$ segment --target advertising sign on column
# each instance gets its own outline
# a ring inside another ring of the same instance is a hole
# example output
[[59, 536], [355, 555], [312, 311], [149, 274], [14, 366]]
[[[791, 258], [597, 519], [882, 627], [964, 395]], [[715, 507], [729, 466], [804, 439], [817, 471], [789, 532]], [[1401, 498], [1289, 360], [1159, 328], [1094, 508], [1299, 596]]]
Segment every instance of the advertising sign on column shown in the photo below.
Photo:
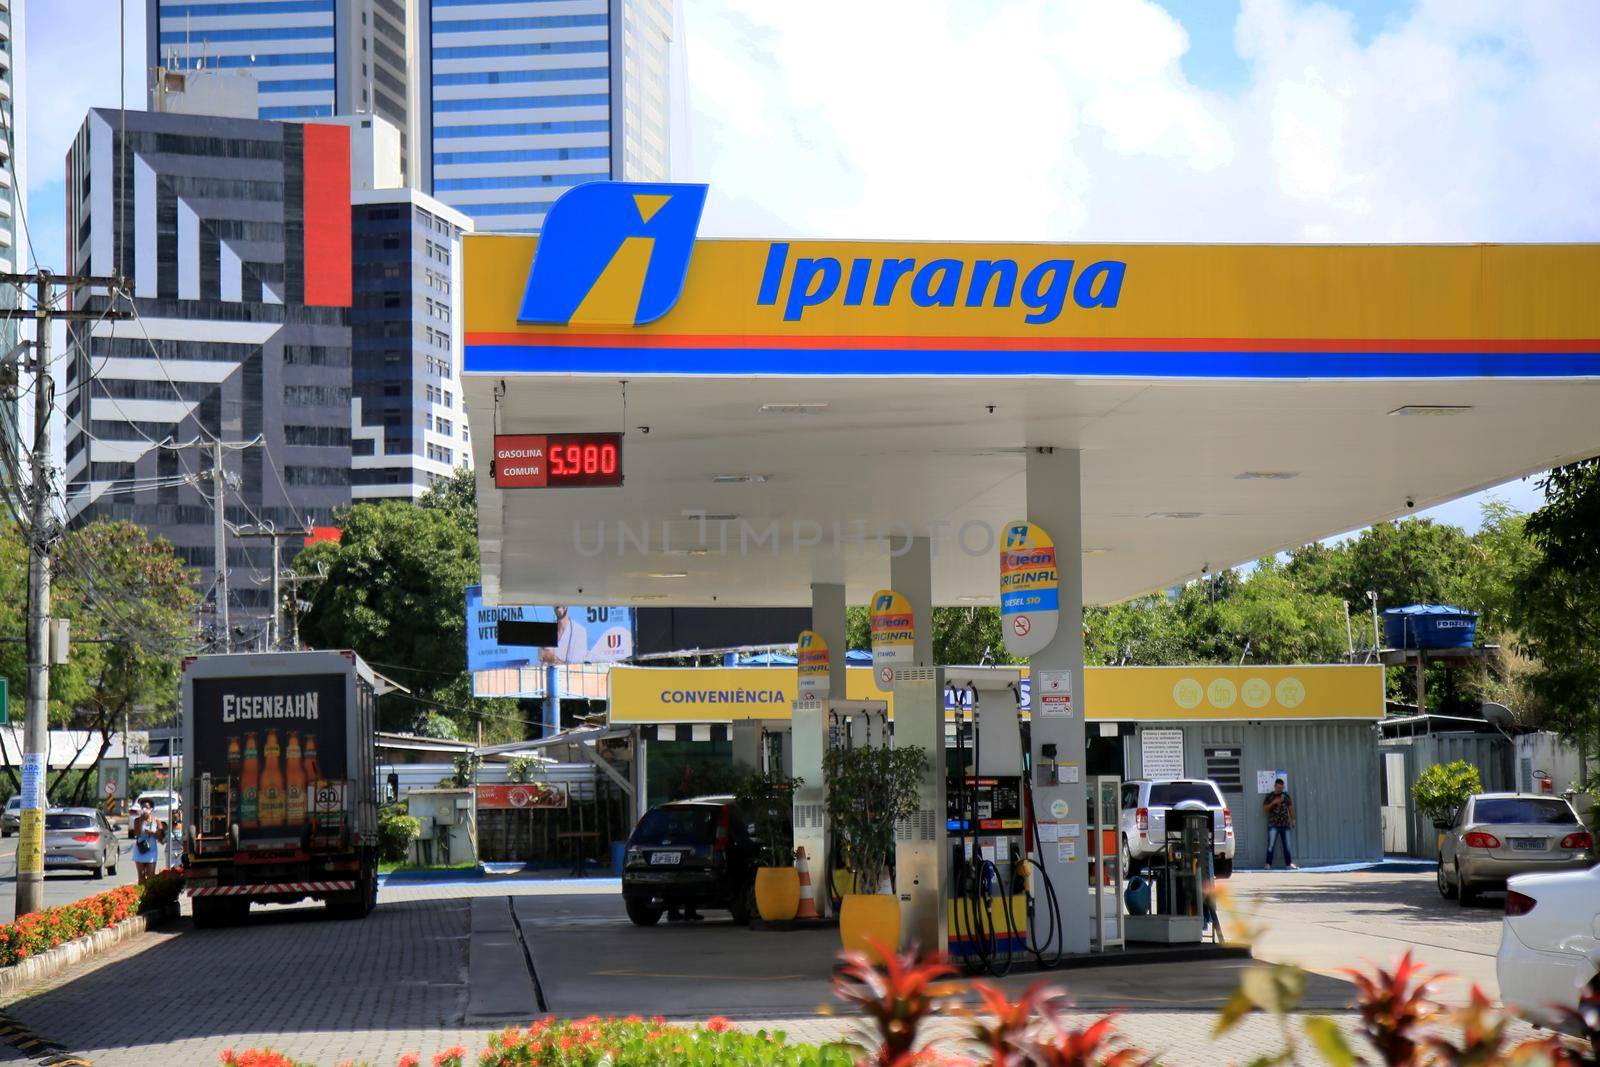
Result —
[[913, 664], [915, 633], [913, 613], [908, 599], [894, 590], [882, 589], [873, 595], [869, 616], [875, 682], [882, 691], [890, 691], [896, 669]]
[[1055, 635], [1059, 618], [1059, 580], [1055, 548], [1051, 539], [1037, 524], [1020, 520], [1007, 524], [1000, 550], [1000, 601], [1002, 632], [1007, 651], [1013, 656], [1027, 657], [1043, 652]]
[[805, 630], [800, 633], [797, 646], [798, 700], [826, 700], [830, 698], [830, 658], [829, 647], [821, 634], [813, 630]]

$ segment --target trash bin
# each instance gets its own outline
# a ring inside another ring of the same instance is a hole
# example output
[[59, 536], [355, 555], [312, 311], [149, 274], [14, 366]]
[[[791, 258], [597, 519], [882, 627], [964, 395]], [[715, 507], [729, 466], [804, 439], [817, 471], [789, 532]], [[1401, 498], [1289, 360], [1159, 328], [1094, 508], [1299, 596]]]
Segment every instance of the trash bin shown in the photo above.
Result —
[[614, 875], [618, 877], [622, 875], [625, 863], [626, 841], [612, 841], [611, 846], [611, 863]]

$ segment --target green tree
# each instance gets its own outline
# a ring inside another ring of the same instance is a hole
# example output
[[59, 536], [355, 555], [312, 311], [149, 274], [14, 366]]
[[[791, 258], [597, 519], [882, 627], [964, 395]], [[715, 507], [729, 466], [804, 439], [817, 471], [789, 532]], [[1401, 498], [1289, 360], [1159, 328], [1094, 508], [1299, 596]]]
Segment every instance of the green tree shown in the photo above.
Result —
[[[415, 698], [423, 699], [442, 691], [465, 671], [466, 628], [463, 589], [480, 578], [476, 540], [446, 509], [418, 507], [406, 502], [389, 501], [379, 504], [361, 503], [349, 510], [339, 542], [315, 545], [295, 558], [295, 569], [304, 575], [325, 572], [300, 623], [302, 638], [314, 647], [351, 648], [382, 671], [396, 668]], [[382, 700], [381, 718], [387, 729], [409, 725], [419, 706], [403, 694], [392, 694]]]
[[1600, 456], [1551, 470], [1540, 482], [1545, 504], [1526, 518], [1523, 528], [1539, 555], [1513, 582], [1511, 621], [1517, 633], [1518, 651], [1538, 661], [1528, 683], [1542, 701], [1543, 725], [1588, 748], [1600, 727]]
[[[125, 521], [101, 521], [67, 532], [55, 546], [56, 578], [52, 588], [52, 613], [70, 622], [71, 650], [68, 662], [51, 668], [50, 724], [87, 731], [94, 766], [110, 747], [112, 735], [124, 728], [141, 729], [170, 720], [174, 710], [180, 655], [192, 646], [192, 614], [198, 600], [195, 577], [164, 539], [151, 539], [143, 528]], [[0, 633], [20, 635], [25, 632], [28, 550], [15, 527], [0, 528]], [[20, 708], [26, 689], [26, 645], [20, 642], [0, 642], [0, 670], [8, 679], [14, 707]], [[85, 774], [70, 784], [68, 801], [84, 802], [93, 777]], [[7, 777], [16, 782], [10, 753], [3, 753]], [[53, 790], [62, 786], [64, 768], [49, 783]]]
[[476, 483], [473, 471], [465, 467], [456, 469], [448, 478], [441, 479], [429, 487], [417, 503], [422, 507], [440, 511], [448, 515], [475, 539], [478, 532], [478, 524], [476, 506]]

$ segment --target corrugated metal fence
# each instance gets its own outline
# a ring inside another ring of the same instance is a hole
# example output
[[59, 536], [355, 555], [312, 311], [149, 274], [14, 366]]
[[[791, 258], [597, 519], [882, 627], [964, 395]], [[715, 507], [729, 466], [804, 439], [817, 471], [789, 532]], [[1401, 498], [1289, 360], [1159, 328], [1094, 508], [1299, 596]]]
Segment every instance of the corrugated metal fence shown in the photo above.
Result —
[[[1218, 779], [1233, 815], [1238, 845], [1235, 864], [1240, 868], [1259, 868], [1264, 864], [1267, 831], [1258, 784], [1259, 772], [1286, 772], [1286, 786], [1295, 801], [1298, 829], [1292, 836], [1295, 863], [1305, 866], [1381, 860], [1383, 852], [1380, 827], [1377, 740], [1371, 722], [1312, 721], [1302, 722], [1165, 723], [1142, 725], [1124, 747], [1125, 779], [1142, 778], [1141, 733], [1147, 729], [1182, 729], [1184, 736], [1184, 776]], [[1213, 772], [1237, 758], [1238, 778], [1208, 772], [1208, 749], [1213, 761]]]
[[1431, 821], [1416, 810], [1410, 799], [1412, 788], [1422, 772], [1433, 765], [1463, 760], [1477, 767], [1484, 790], [1489, 792], [1514, 790], [1516, 786], [1512, 772], [1511, 745], [1501, 736], [1464, 732], [1427, 734], [1415, 737], [1389, 739], [1380, 743], [1380, 751], [1386, 753], [1403, 752], [1405, 757], [1404, 797], [1390, 799], [1397, 807], [1403, 800], [1408, 816], [1409, 832], [1408, 853], [1414, 857], [1436, 859], [1438, 833]]

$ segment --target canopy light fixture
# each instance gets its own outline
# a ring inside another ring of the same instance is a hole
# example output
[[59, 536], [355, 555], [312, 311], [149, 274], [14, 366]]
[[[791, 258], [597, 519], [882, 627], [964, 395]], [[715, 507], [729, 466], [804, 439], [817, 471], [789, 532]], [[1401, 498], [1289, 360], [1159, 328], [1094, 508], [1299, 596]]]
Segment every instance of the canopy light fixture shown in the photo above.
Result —
[[666, 598], [665, 594], [635, 594], [630, 597], [630, 600], [636, 602], [661, 600]]
[[735, 513], [710, 513], [698, 510], [685, 510], [680, 513], [682, 518], [696, 521], [719, 522], [736, 521], [740, 516]]
[[1236, 475], [1236, 480], [1288, 480], [1298, 477], [1300, 472], [1294, 471], [1246, 471]]
[[648, 572], [647, 577], [654, 579], [683, 579], [688, 577], [687, 572], [677, 572], [664, 571], [660, 572]]
[[1147, 514], [1147, 518], [1162, 519], [1181, 519], [1183, 520], [1199, 518], [1202, 513], [1194, 511], [1158, 511]]
[[993, 602], [996, 598], [992, 596], [981, 596], [963, 595], [958, 597], [959, 601], [966, 603], [984, 604]]
[[1103, 555], [1111, 553], [1112, 549], [1108, 547], [1092, 547], [1083, 549], [1081, 554], [1086, 557]]
[[829, 406], [827, 402], [781, 402], [762, 404], [759, 409], [759, 413], [769, 415], [801, 415], [816, 414], [826, 410]]
[[1389, 415], [1404, 416], [1454, 416], [1472, 409], [1472, 405], [1404, 405], [1388, 412]]
[[712, 476], [712, 482], [716, 484], [765, 484], [770, 476], [763, 474], [743, 473], [745, 474], [717, 474]]

